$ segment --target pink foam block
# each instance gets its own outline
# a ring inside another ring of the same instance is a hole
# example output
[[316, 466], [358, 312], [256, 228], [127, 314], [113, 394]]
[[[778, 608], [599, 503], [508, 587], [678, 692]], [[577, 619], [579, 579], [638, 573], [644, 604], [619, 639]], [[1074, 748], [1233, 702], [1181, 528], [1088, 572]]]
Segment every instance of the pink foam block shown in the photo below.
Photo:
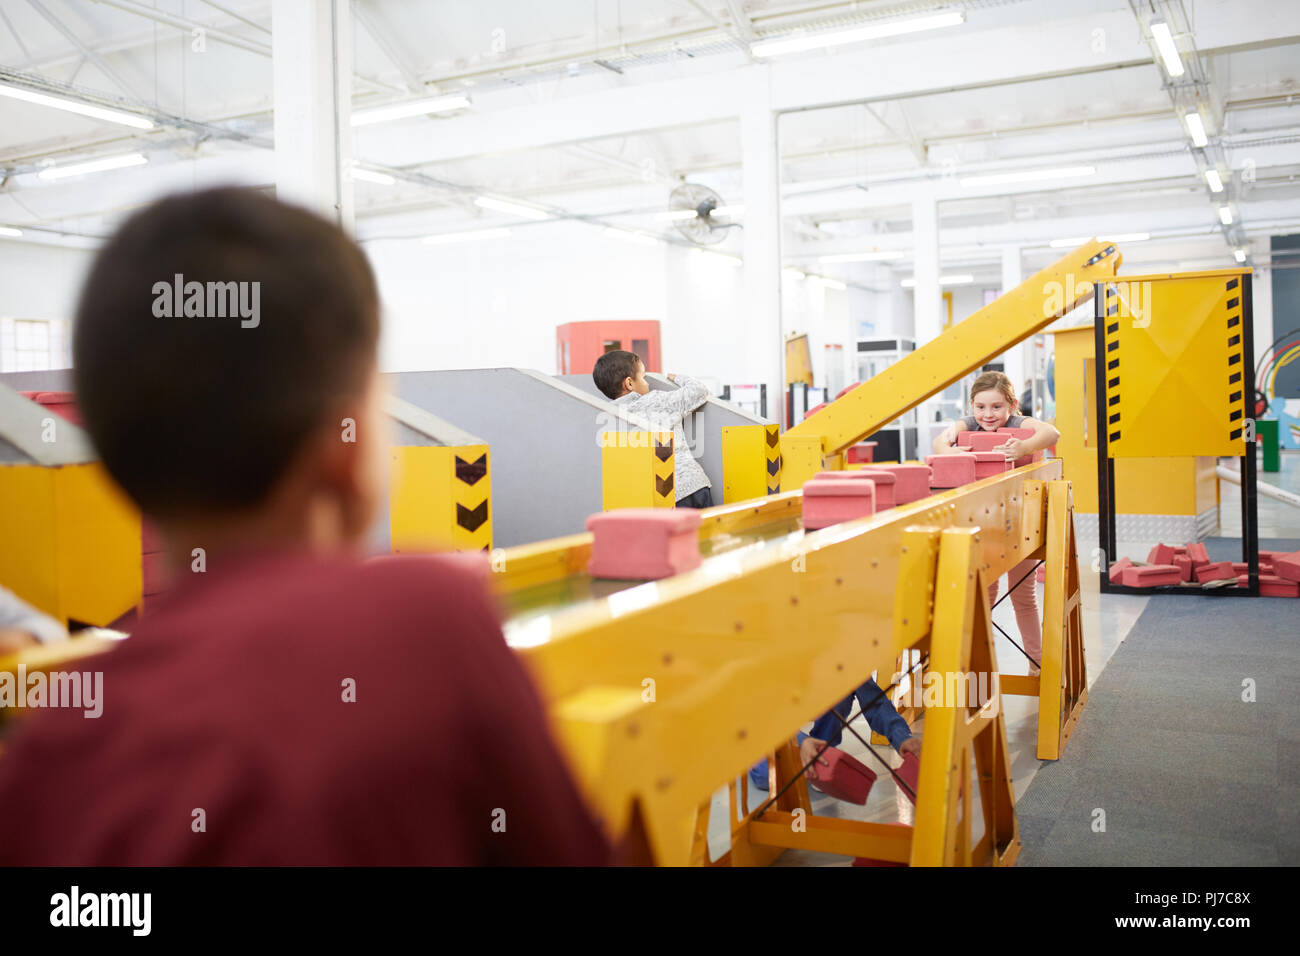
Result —
[[876, 774], [856, 759], [835, 747], [828, 747], [821, 756], [829, 765], [824, 767], [819, 761], [808, 772], [811, 781], [825, 793], [837, 799], [860, 805], [865, 804], [871, 788], [876, 779]]
[[866, 442], [860, 442], [850, 447], [847, 452], [846, 457], [847, 462], [851, 464], [868, 463], [873, 461], [874, 453], [877, 443], [868, 441]]
[[827, 403], [821, 403], [809, 409], [805, 413], [805, 419], [812, 416], [815, 413], [826, 407]]
[[903, 505], [927, 497], [930, 493], [930, 486], [932, 470], [929, 465], [918, 463], [897, 463], [893, 464], [873, 464], [872, 471], [887, 471], [895, 476], [894, 499], [896, 505]]
[[592, 558], [588, 569], [592, 577], [631, 580], [659, 579], [692, 570], [701, 563], [698, 539], [700, 513], [697, 509], [629, 508], [594, 514], [587, 519], [586, 528], [593, 533]]
[[874, 468], [862, 469], [853, 468], [849, 469], [820, 471], [809, 481], [837, 480], [841, 479], [854, 480], [872, 480], [875, 485], [875, 508], [877, 512], [894, 507], [894, 486], [897, 480], [893, 473]]
[[1175, 554], [1170, 563], [1179, 568], [1182, 582], [1192, 582], [1193, 569], [1191, 561], [1185, 554]]
[[825, 478], [805, 483], [803, 490], [803, 525], [806, 530], [815, 530], [839, 523], [873, 515], [875, 511], [874, 482], [868, 478]]
[[956, 444], [962, 446], [966, 446], [975, 451], [990, 451], [1006, 442], [1010, 436], [1000, 432], [970, 431], [963, 430], [957, 433]]
[[859, 381], [851, 383], [842, 389], [836, 394], [835, 399], [838, 399], [859, 386], [863, 383]]
[[1197, 582], [1202, 583], [1209, 581], [1224, 579], [1230, 579], [1236, 576], [1231, 562], [1217, 562], [1200, 566], [1195, 569], [1195, 577]]
[[1294, 582], [1300, 582], [1300, 551], [1287, 554], [1279, 554], [1274, 557], [1273, 564], [1275, 577]]
[[1130, 567], [1125, 569], [1122, 574], [1122, 584], [1131, 587], [1148, 587], [1180, 584], [1182, 580], [1180, 569], [1173, 565], [1149, 565], [1141, 567]]
[[897, 474], [880, 468], [873, 467], [858, 470], [859, 474], [869, 477], [875, 483], [875, 506], [877, 513], [895, 506], [896, 496]]
[[[1285, 579], [1275, 575], [1259, 574], [1260, 596], [1283, 597], [1300, 597], [1300, 582]], [[1238, 575], [1238, 585], [1243, 588], [1248, 587], [1249, 579], [1247, 574]]]
[[862, 469], [844, 469], [840, 470], [824, 470], [815, 474], [809, 481], [833, 479], [859, 479], [869, 477]]
[[[1284, 554], [1280, 551], [1269, 551], [1269, 555], [1273, 560], [1273, 574], [1289, 581], [1300, 581], [1300, 551], [1293, 551], [1289, 554]], [[1260, 551], [1260, 562], [1264, 561], [1264, 551]]]
[[975, 476], [977, 480], [999, 474], [1011, 469], [1012, 465], [1002, 452], [991, 451], [973, 451], [976, 459]]
[[1187, 556], [1192, 562], [1193, 570], [1207, 564], [1211, 563], [1208, 554], [1206, 547], [1203, 543], [1197, 542], [1192, 542], [1187, 544]]
[[930, 484], [932, 488], [941, 489], [955, 488], [975, 480], [976, 474], [976, 455], [972, 452], [956, 452], [926, 456], [926, 462], [932, 469]]
[[1111, 565], [1108, 570], [1108, 575], [1109, 579], [1112, 584], [1119, 583], [1123, 570], [1132, 566], [1132, 561], [1126, 556], [1119, 559]]
[[1150, 551], [1147, 559], [1148, 563], [1157, 564], [1171, 564], [1176, 552], [1174, 547], [1160, 543], [1153, 547]]
[[906, 798], [915, 805], [915, 795], [918, 791], [920, 766], [919, 760], [915, 754], [909, 753], [904, 755], [902, 764], [895, 772], [900, 780], [906, 784], [906, 789], [902, 787], [899, 788]]

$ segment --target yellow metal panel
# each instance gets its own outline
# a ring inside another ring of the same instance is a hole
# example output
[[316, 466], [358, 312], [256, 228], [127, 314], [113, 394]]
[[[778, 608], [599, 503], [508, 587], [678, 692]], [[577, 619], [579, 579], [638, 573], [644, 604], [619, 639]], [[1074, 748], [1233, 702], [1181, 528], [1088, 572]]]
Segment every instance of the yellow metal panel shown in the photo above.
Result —
[[601, 434], [602, 464], [602, 508], [606, 510], [630, 507], [674, 507], [676, 503], [674, 466], [673, 432], [647, 432], [612, 430]]
[[452, 550], [490, 550], [492, 538], [489, 450], [487, 445], [467, 446], [395, 446], [390, 449], [389, 500], [390, 540], [393, 553], [403, 553]]
[[806, 333], [793, 335], [786, 339], [786, 385], [797, 383], [803, 383], [811, 387], [814, 383], [811, 362], [809, 340]]
[[55, 492], [53, 470], [33, 464], [0, 465], [0, 582], [24, 600], [48, 614], [66, 622], [61, 606], [56, 573], [56, 539], [54, 533]]
[[781, 465], [781, 453], [778, 425], [754, 425], [732, 426], [722, 427], [723, 503], [729, 503], [757, 498], [780, 491]]
[[[1064, 477], [1072, 482], [1075, 507], [1082, 512], [1097, 513], [1097, 437], [1095, 429], [1094, 391], [1095, 378], [1084, 371], [1095, 355], [1095, 333], [1092, 325], [1054, 332], [1057, 403], [1055, 423], [1061, 434], [1055, 449], [1063, 462]], [[1120, 458], [1115, 462], [1117, 513], [1195, 515], [1215, 505], [1214, 458]], [[1093, 434], [1086, 434], [1084, 421], [1093, 422]]]
[[1243, 429], [1250, 397], [1245, 395], [1245, 367], [1254, 357], [1243, 355], [1243, 282], [1248, 281], [1249, 269], [1240, 272], [1178, 276], [1129, 277], [1106, 285], [1105, 363], [1108, 454], [1114, 458], [1211, 455], [1238, 456], [1245, 452]]
[[141, 524], [139, 513], [97, 462], [51, 468], [55, 491], [55, 520], [53, 528], [56, 540], [58, 587], [60, 592], [63, 616], [89, 625], [106, 626], [139, 604], [142, 590]]
[[452, 547], [451, 519], [450, 514], [452, 469], [452, 452], [448, 448], [433, 446], [395, 446], [390, 449], [389, 496], [390, 544], [393, 554], [447, 550]]
[[451, 536], [453, 547], [458, 550], [489, 551], [492, 545], [491, 496], [491, 478], [489, 466], [489, 450], [487, 445], [454, 446], [448, 449], [452, 454], [452, 473], [450, 483], [454, 512]]
[[35, 465], [0, 465], [0, 582], [25, 600], [66, 624], [71, 620], [104, 627], [139, 603], [142, 588], [139, 514], [96, 463], [50, 467]]
[[[783, 487], [787, 490], [797, 490], [802, 488], [803, 484], [822, 470], [823, 462], [822, 439], [816, 434], [795, 435], [793, 430], [787, 430], [780, 438], [781, 458], [781, 476]], [[823, 409], [816, 417], [826, 413], [829, 409]]]
[[[865, 438], [928, 398], [1044, 327], [1092, 295], [1091, 283], [1112, 278], [1121, 259], [1113, 244], [1093, 240], [1079, 247], [945, 332], [786, 432], [784, 441], [816, 436], [827, 454], [837, 453]], [[786, 488], [802, 485], [787, 481]], [[788, 449], [787, 462], [794, 456]]]

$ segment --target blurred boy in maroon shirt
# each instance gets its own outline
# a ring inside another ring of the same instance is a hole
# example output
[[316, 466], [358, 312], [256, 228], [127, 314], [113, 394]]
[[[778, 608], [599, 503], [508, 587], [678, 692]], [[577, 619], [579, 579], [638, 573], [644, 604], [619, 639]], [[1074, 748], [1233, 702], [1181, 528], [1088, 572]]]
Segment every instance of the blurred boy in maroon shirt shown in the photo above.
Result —
[[[177, 584], [118, 649], [77, 666], [103, 671], [103, 716], [86, 720], [81, 709], [36, 710], [22, 720], [0, 756], [0, 864], [604, 864], [610, 848], [568, 776], [534, 688], [502, 636], [496, 609], [480, 580], [462, 564], [432, 556], [362, 564], [357, 553], [380, 499], [386, 438], [376, 357], [380, 308], [373, 276], [363, 253], [335, 225], [251, 191], [226, 189], [167, 199], [132, 217], [99, 254], [82, 294], [74, 332], [75, 377], [86, 426], [109, 472], [161, 530], [178, 559]], [[257, 317], [213, 306], [212, 284], [233, 282], [255, 310]], [[186, 291], [185, 314], [159, 303], [177, 284]]]

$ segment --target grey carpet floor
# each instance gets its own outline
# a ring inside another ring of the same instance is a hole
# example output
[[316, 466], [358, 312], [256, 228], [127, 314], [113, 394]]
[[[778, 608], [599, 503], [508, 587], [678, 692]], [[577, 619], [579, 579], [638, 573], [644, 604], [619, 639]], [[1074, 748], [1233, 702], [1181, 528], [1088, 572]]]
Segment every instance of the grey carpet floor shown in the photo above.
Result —
[[[1242, 561], [1241, 538], [1212, 537], [1205, 540], [1207, 552], [1212, 561]], [[1269, 538], [1260, 540], [1259, 545], [1261, 550], [1288, 552], [1300, 550], [1300, 539]]]
[[[1155, 596], [1091, 688], [1089, 701], [1061, 760], [1043, 765], [1017, 804], [1023, 844], [1020, 866], [1225, 866], [1300, 865], [1300, 697], [1294, 691], [1300, 679], [1300, 598], [1225, 599], [1197, 596]], [[1255, 702], [1243, 702], [1243, 681], [1254, 682]]]

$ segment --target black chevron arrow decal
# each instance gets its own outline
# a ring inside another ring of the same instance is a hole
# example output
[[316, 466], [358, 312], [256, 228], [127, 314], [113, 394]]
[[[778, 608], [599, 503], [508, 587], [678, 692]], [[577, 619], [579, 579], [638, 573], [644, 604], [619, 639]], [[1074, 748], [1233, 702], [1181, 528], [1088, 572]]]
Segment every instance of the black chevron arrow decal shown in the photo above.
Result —
[[488, 503], [485, 499], [479, 506], [471, 510], [457, 503], [457, 525], [471, 532], [475, 531], [486, 522], [488, 514]]
[[674, 477], [670, 475], [665, 478], [656, 478], [656, 489], [661, 496], [668, 496], [672, 491], [674, 487]]
[[661, 462], [665, 462], [673, 455], [673, 449], [672, 440], [665, 443], [656, 442], [655, 451], [655, 455]]
[[472, 486], [485, 476], [487, 469], [486, 453], [472, 463], [466, 461], [459, 456], [455, 456], [455, 473], [457, 478]]

